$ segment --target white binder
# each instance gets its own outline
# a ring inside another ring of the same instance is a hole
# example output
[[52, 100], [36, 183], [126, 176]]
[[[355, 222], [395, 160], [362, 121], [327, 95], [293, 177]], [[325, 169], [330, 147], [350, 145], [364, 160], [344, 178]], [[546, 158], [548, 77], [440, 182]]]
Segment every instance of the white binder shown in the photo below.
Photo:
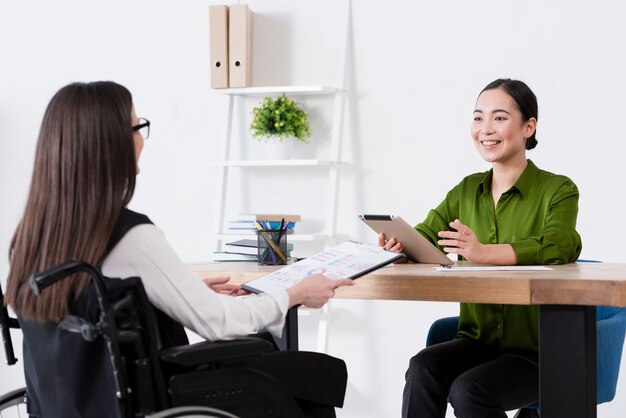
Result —
[[228, 6], [224, 5], [209, 6], [210, 43], [211, 69], [211, 88], [225, 88], [229, 87], [228, 56], [228, 30], [229, 18], [228, 20], [229, 11]]
[[232, 88], [251, 87], [251, 66], [252, 28], [253, 14], [246, 4], [229, 6], [229, 86]]

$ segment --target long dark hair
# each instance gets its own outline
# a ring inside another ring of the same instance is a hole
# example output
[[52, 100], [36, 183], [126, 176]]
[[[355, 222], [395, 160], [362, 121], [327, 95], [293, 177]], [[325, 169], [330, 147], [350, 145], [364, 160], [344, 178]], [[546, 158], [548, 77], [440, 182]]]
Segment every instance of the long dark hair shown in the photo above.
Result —
[[[481, 93], [487, 90], [491, 90], [499, 88], [503, 89], [516, 103], [522, 115], [523, 122], [527, 122], [531, 118], [538, 120], [538, 105], [536, 96], [533, 92], [523, 81], [508, 79], [498, 79], [488, 84], [481, 92]], [[536, 136], [536, 128], [535, 131], [526, 141], [525, 149], [529, 150], [534, 149], [538, 143]]]
[[48, 105], [40, 129], [31, 184], [24, 213], [11, 242], [9, 254], [10, 268], [7, 282], [6, 303], [25, 318], [40, 320], [58, 320], [68, 313], [68, 300], [79, 295], [87, 287], [88, 279], [84, 274], [78, 274], [57, 283], [37, 297], [32, 293], [27, 280], [31, 273], [40, 271], [73, 258], [96, 264], [100, 262], [120, 211], [131, 200], [135, 185], [136, 166], [133, 135], [131, 124], [132, 96], [125, 87], [110, 81], [69, 84], [58, 91]]

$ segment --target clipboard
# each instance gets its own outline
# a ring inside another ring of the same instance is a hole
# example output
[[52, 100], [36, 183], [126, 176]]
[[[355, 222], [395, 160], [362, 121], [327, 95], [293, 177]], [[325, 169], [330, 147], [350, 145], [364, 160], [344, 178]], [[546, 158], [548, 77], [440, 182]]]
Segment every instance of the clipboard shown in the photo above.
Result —
[[377, 233], [384, 233], [388, 239], [394, 237], [402, 243], [405, 252], [408, 259], [417, 263], [422, 263], [446, 265], [451, 265], [455, 263], [447, 257], [447, 256], [399, 216], [393, 215], [376, 215], [360, 214], [358, 217]]
[[242, 289], [252, 293], [262, 293], [278, 289], [286, 289], [294, 285], [304, 278], [316, 274], [323, 274], [330, 279], [341, 279], [346, 278], [355, 279], [378, 269], [403, 257], [404, 254], [388, 251], [377, 245], [352, 241], [348, 241], [319, 253], [249, 282], [242, 286]]

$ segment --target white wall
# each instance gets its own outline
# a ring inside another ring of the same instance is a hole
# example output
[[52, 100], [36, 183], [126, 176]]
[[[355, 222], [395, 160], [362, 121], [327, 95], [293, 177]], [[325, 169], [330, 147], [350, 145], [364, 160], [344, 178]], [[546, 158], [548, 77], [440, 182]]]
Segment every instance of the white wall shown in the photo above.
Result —
[[[346, 84], [349, 89], [339, 207], [339, 231], [354, 239], [374, 240], [374, 236], [355, 218], [359, 212], [393, 212], [417, 223], [465, 174], [488, 169], [473, 149], [468, 132], [473, 103], [482, 86], [501, 76], [523, 79], [535, 90], [540, 102], [539, 147], [528, 155], [541, 167], [570, 176], [581, 188], [579, 227], [584, 247], [581, 257], [616, 262], [626, 261], [622, 236], [626, 236], [623, 156], [626, 149], [623, 127], [626, 63], [626, 4], [606, 1], [422, 2], [391, 0], [384, 2], [353, 1]], [[79, 0], [0, 2], [0, 277], [6, 278], [8, 243], [22, 210], [28, 186], [37, 131], [46, 104], [55, 91], [68, 82], [112, 79], [125, 85], [133, 92], [138, 115], [153, 121], [152, 134], [145, 147], [136, 194], [131, 206], [150, 215], [185, 260], [206, 260], [211, 252], [217, 169], [207, 163], [216, 159], [224, 129], [227, 98], [209, 89], [208, 6], [219, 2], [192, 0], [112, 0], [105, 2]], [[344, 301], [332, 301], [329, 318], [329, 352], [346, 360], [350, 374], [348, 396], [341, 417], [398, 417], [404, 371], [409, 357], [423, 346], [427, 327], [436, 318], [458, 312], [456, 303]], [[308, 84], [339, 85], [346, 28], [345, 2], [326, 0], [308, 2], [249, 0], [255, 15], [253, 84], [259, 85]], [[306, 169], [295, 172], [252, 170], [231, 176], [230, 217], [239, 211], [287, 210], [303, 214], [302, 229], [315, 229], [324, 222], [325, 194], [313, 187], [325, 186], [324, 170]], [[296, 150], [302, 155], [322, 155], [328, 148], [331, 100], [317, 98], [309, 102], [316, 133], [310, 147]], [[598, 407], [600, 417], [619, 417], [626, 406], [624, 366], [615, 402]], [[317, 322], [325, 314], [314, 311], [301, 319], [302, 347], [314, 348]], [[21, 381], [21, 371], [1, 365], [0, 393]], [[260, 149], [246, 137], [237, 142], [235, 153]], [[280, 179], [282, 187], [270, 196], [265, 185]], [[254, 103], [243, 104], [245, 116]]]

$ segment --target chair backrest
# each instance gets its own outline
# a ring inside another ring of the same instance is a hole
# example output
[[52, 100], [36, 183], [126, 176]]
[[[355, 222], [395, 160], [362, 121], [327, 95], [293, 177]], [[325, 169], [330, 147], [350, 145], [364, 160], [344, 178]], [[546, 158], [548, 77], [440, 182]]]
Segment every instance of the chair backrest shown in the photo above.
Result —
[[434, 322], [429, 329], [426, 341], [426, 347], [443, 342], [449, 341], [456, 338], [458, 330], [459, 316], [452, 317], [447, 317], [438, 319]]
[[618, 308], [614, 307], [598, 306], [596, 311], [597, 359], [596, 368], [597, 372], [597, 404], [608, 402], [614, 399], [616, 390], [626, 331], [626, 308]]

